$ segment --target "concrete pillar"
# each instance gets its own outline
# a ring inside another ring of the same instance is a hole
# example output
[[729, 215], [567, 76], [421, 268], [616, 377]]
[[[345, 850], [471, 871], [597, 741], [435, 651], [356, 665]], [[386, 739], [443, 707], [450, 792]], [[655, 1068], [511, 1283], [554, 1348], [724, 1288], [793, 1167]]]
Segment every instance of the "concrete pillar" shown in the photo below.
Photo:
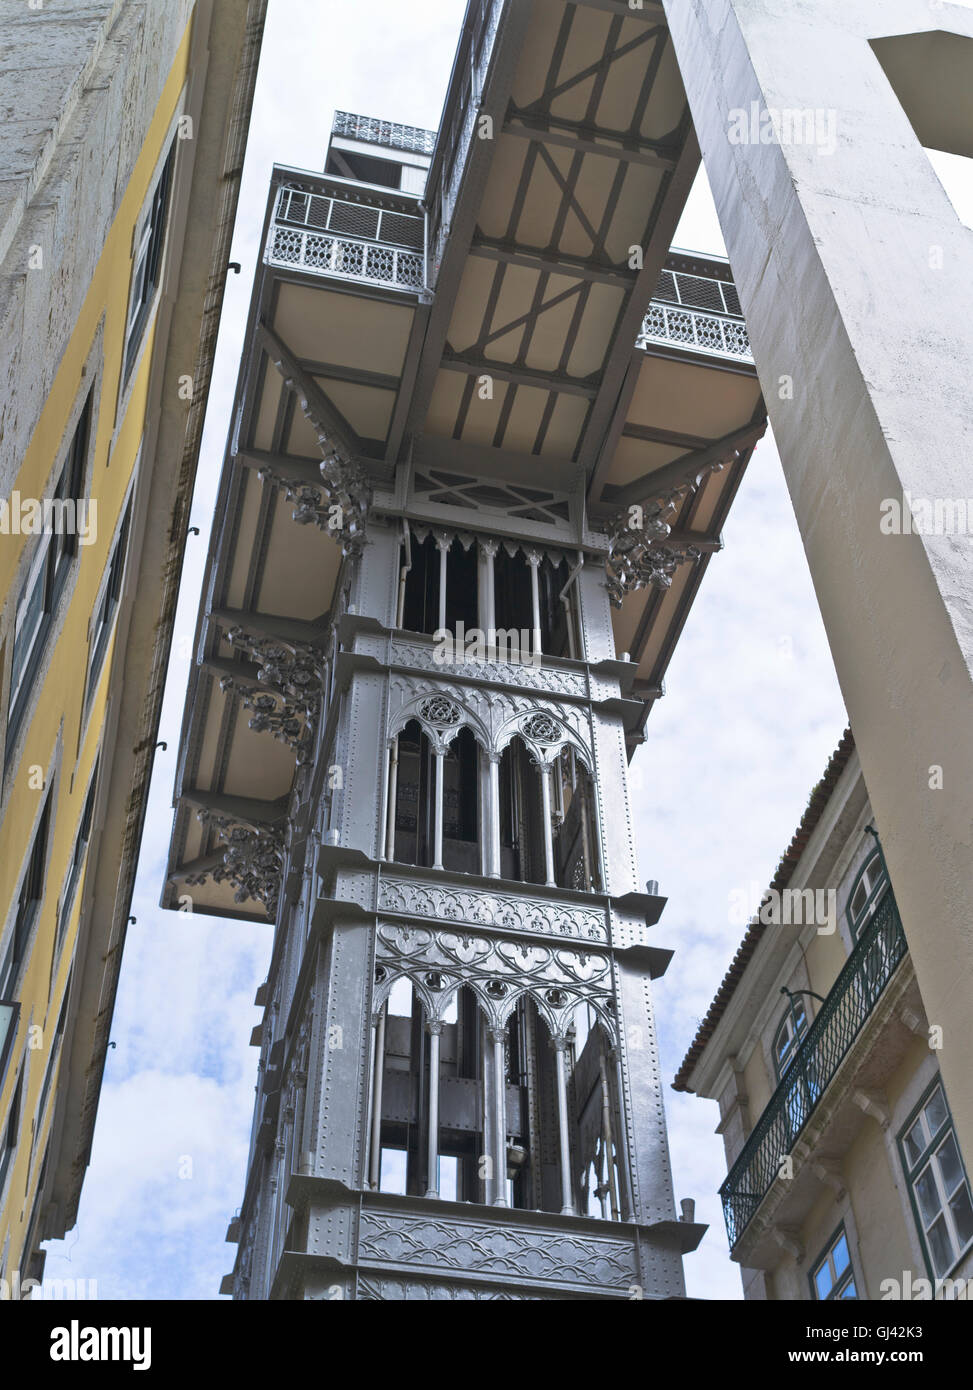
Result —
[[[966, 1162], [973, 1160], [973, 1090], [968, 1083], [969, 1010], [973, 994], [973, 583], [973, 549], [968, 534], [889, 534], [905, 496], [942, 505], [973, 496], [969, 441], [973, 434], [973, 346], [973, 234], [960, 223], [920, 143], [973, 155], [973, 12], [902, 0], [663, 0], [753, 346], [753, 351], [928, 1017], [944, 1031], [940, 1063]], [[764, 110], [779, 112], [793, 125], [777, 142], [740, 138]], [[815, 112], [816, 144], [794, 140], [794, 112]]]

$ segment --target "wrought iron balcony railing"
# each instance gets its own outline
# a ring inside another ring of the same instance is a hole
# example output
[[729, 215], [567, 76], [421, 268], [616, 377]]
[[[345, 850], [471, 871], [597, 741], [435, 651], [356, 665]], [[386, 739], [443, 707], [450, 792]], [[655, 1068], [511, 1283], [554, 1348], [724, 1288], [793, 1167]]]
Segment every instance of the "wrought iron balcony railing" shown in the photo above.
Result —
[[782, 1159], [789, 1153], [905, 954], [907, 946], [894, 896], [888, 889], [794, 1055], [793, 1060], [732, 1167], [720, 1190], [731, 1249], [735, 1246], [780, 1172]]
[[342, 111], [336, 111], [332, 128], [333, 134], [402, 151], [413, 152], [431, 157], [435, 148], [437, 132], [425, 129]]
[[732, 357], [749, 362], [753, 361], [750, 343], [737, 292], [731, 281], [666, 268], [661, 275], [636, 345], [643, 348], [649, 342], [675, 344], [706, 354]]
[[286, 184], [280, 188], [269, 234], [266, 256], [268, 263], [341, 279], [381, 285], [387, 288], [415, 292], [425, 285], [425, 230], [424, 217], [343, 197], [336, 187], [327, 192], [317, 192]]

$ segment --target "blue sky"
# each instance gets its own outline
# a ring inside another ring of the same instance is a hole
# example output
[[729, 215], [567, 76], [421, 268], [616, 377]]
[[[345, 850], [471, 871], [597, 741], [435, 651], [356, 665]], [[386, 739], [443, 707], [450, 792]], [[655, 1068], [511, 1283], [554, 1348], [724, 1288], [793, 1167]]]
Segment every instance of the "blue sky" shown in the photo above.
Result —
[[[252, 1001], [269, 963], [271, 933], [263, 926], [164, 912], [158, 906], [170, 829], [173, 774], [207, 539], [232, 402], [272, 162], [321, 169], [335, 107], [433, 128], [437, 125], [465, 0], [411, 0], [368, 15], [358, 0], [271, 0], [233, 253], [244, 273], [229, 278], [192, 518], [203, 534], [190, 538], [160, 737], [169, 743], [157, 759], [129, 932], [90, 1166], [74, 1231], [48, 1246], [47, 1277], [95, 1280], [100, 1298], [213, 1298], [236, 1253], [224, 1240], [227, 1223], [243, 1198], [257, 1053], [247, 1043], [259, 1013]], [[716, 1105], [671, 1091], [670, 1081], [743, 933], [730, 917], [731, 893], [767, 883], [847, 722], [773, 439], [768, 434], [758, 447], [676, 653], [632, 771], [642, 878], [656, 878], [669, 902], [656, 933], [656, 943], [676, 949], [675, 960], [655, 989], [676, 1196], [697, 1198], [697, 1219], [711, 1223], [702, 1248], [686, 1260], [688, 1292], [697, 1297], [740, 1298], [738, 1269], [729, 1261], [717, 1190], [725, 1172]], [[724, 249], [705, 179], [701, 175], [675, 240], [679, 246], [714, 253]]]

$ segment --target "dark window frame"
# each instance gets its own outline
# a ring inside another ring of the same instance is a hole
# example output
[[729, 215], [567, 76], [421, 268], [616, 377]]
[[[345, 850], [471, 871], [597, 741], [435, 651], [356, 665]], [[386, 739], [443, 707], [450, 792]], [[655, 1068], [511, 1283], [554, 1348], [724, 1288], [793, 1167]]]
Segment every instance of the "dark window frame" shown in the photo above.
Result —
[[20, 1121], [23, 1102], [23, 1091], [26, 1068], [23, 1064], [13, 1090], [10, 1107], [4, 1120], [0, 1142], [0, 1200], [4, 1194], [8, 1175], [19, 1143]]
[[[777, 1083], [781, 1082], [792, 1067], [797, 1051], [808, 1031], [811, 1021], [802, 998], [793, 1005], [788, 1005], [774, 1034], [772, 1045], [772, 1055]], [[790, 1022], [793, 1031], [788, 1058], [784, 1064], [781, 1063], [778, 1041]], [[794, 1007], [799, 1009], [804, 1022], [802, 1029], [794, 1023]]]
[[[841, 1221], [832, 1233], [809, 1270], [808, 1279], [813, 1301], [842, 1301], [849, 1284], [855, 1288], [854, 1301], [860, 1301], [858, 1280], [852, 1256], [852, 1246], [844, 1221]], [[829, 1263], [831, 1255], [843, 1236], [848, 1257], [847, 1268], [836, 1277], [828, 1294], [822, 1300], [819, 1294], [816, 1277], [827, 1262], [830, 1271], [833, 1267], [833, 1262]]]
[[18, 1032], [21, 1009], [20, 1001], [0, 999], [0, 1007], [11, 1009], [11, 1014], [5, 1035], [0, 1046], [0, 1089], [2, 1087], [6, 1078], [7, 1067], [12, 1054], [15, 1040]]
[[[23, 722], [73, 564], [78, 554], [78, 536], [76, 525], [73, 533], [46, 531], [40, 535], [18, 598], [12, 645], [6, 747], [9, 755]], [[85, 498], [85, 479], [91, 442], [94, 393], [93, 386], [86, 396], [52, 495], [51, 501], [74, 502], [76, 508]], [[23, 608], [39, 603], [38, 617], [32, 629], [27, 652], [18, 659], [19, 636], [17, 630]]]
[[95, 611], [92, 616], [89, 640], [89, 660], [85, 683], [84, 714], [86, 719], [101, 675], [108, 647], [114, 630], [120, 604], [126, 568], [131, 527], [132, 499], [130, 494], [111, 551], [106, 569], [106, 577], [99, 591]]
[[133, 258], [131, 283], [125, 333], [123, 371], [123, 384], [128, 385], [161, 282], [161, 273], [169, 223], [176, 149], [178, 140], [174, 137], [151, 196], [147, 212], [136, 230], [138, 239]]
[[14, 994], [22, 970], [30, 954], [30, 943], [43, 900], [48, 847], [51, 834], [51, 796], [48, 792], [32, 841], [19, 891], [10, 944], [0, 966], [0, 997]]
[[[876, 848], [867, 857], [849, 890], [846, 906], [846, 915], [852, 942], [856, 944], [891, 884], [880, 849]], [[852, 909], [853, 900], [866, 874], [877, 867], [879, 872], [875, 882], [869, 890], [861, 909], [856, 914]]]
[[[915, 1189], [915, 1183], [943, 1146], [947, 1136], [952, 1135], [968, 1192], [973, 1196], [973, 1190], [956, 1134], [952, 1113], [941, 1076], [938, 1071], [897, 1132], [896, 1143], [909, 1196], [910, 1205], [928, 1275], [933, 1281], [950, 1277], [951, 1271], [973, 1250], [973, 1238], [961, 1249], [948, 1270], [941, 1274], [936, 1272], [926, 1235], [926, 1227], [919, 1209]], [[905, 1149], [905, 1140], [937, 1088], [941, 1091], [946, 1118], [931, 1137], [917, 1160], [910, 1162]]]

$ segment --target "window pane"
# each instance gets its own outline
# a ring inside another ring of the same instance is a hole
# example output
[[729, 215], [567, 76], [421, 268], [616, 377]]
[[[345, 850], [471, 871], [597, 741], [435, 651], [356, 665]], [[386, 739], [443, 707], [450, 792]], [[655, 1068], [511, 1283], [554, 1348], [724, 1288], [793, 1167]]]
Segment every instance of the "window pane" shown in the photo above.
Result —
[[381, 1152], [380, 1187], [382, 1192], [406, 1195], [406, 1166], [407, 1156], [404, 1150], [383, 1148]]
[[842, 1290], [839, 1296], [842, 1299], [846, 1299], [857, 1300], [858, 1296], [853, 1277], [848, 1282]]
[[954, 1260], [952, 1245], [947, 1229], [944, 1217], [940, 1216], [928, 1232], [929, 1245], [935, 1272], [937, 1276], [942, 1276], [948, 1271]]
[[964, 1183], [950, 1200], [950, 1207], [953, 1217], [961, 1249], [965, 1248], [973, 1238], [973, 1207], [968, 1186]]
[[903, 1146], [910, 1166], [918, 1162], [925, 1147], [925, 1139], [920, 1121], [918, 1119], [903, 1139]]
[[938, 1087], [924, 1108], [924, 1114], [929, 1131], [931, 1139], [947, 1119], [948, 1113], [942, 1089]]
[[412, 983], [407, 977], [401, 977], [393, 983], [388, 1002], [388, 1011], [390, 1015], [405, 1017], [411, 1017], [413, 1010]]
[[814, 1280], [818, 1298], [823, 1301], [828, 1297], [832, 1287], [832, 1279], [830, 1269], [826, 1259], [815, 1275]]
[[439, 1185], [438, 1189], [442, 1200], [457, 1200], [458, 1160], [455, 1156], [441, 1155], [439, 1159]]
[[863, 908], [867, 897], [867, 890], [863, 880], [858, 886], [852, 898], [851, 907], [851, 911], [853, 918], [857, 919]]
[[833, 1249], [833, 1260], [836, 1276], [840, 1276], [848, 1266], [849, 1262], [849, 1258], [845, 1233], [843, 1231]]
[[937, 1156], [943, 1181], [945, 1192], [950, 1195], [963, 1180], [963, 1170], [953, 1134], [951, 1131], [937, 1152]]
[[927, 1164], [915, 1184], [915, 1190], [924, 1224], [929, 1224], [941, 1209], [941, 1203], [933, 1176], [931, 1166]]

